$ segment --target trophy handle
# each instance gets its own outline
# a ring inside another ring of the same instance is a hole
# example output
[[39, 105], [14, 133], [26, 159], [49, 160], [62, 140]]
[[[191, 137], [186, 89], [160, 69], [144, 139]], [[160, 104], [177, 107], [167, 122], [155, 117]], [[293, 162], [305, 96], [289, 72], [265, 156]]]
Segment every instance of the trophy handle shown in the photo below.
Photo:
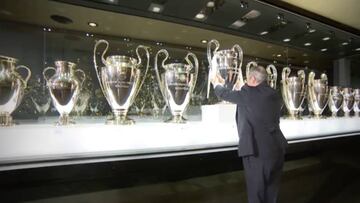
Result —
[[[243, 51], [241, 47], [237, 44], [235, 44], [232, 48], [232, 50], [237, 51], [238, 55], [238, 75], [237, 82], [241, 83], [240, 84], [240, 88], [245, 84], [244, 81], [242, 73], [242, 68], [241, 70], [243, 59]], [[233, 90], [234, 90], [236, 86], [234, 84]]]
[[284, 67], [282, 71], [282, 94], [285, 106], [288, 108], [286, 109], [290, 109], [290, 106], [288, 102], [289, 101], [288, 98], [288, 87], [287, 80], [291, 72], [291, 69], [288, 67]]
[[[195, 73], [194, 77], [195, 77], [191, 88], [190, 91], [191, 95], [192, 94], [195, 88], [197, 81], [199, 65], [198, 60], [196, 56], [196, 55], [191, 52], [188, 52], [188, 53], [185, 58], [185, 59], [190, 66], [195, 68]], [[195, 64], [192, 64], [191, 60], [189, 59], [190, 55], [193, 59]]]
[[21, 69], [25, 69], [27, 72], [27, 77], [26, 75], [25, 79], [21, 78], [25, 85], [25, 87], [27, 86], [27, 82], [28, 82], [31, 76], [31, 71], [28, 67], [23, 65], [20, 65], [15, 68], [17, 70]]
[[140, 45], [136, 48], [136, 52], [138, 59], [137, 67], [140, 67], [142, 63], [142, 59], [141, 59], [139, 51], [140, 49], [144, 49], [146, 54], [147, 59], [146, 68], [144, 73], [143, 78], [140, 83], [138, 87], [137, 88], [134, 98], [136, 98], [136, 97], [140, 91], [141, 88], [143, 84], [144, 83], [148, 72], [150, 61], [149, 47], [141, 45]]
[[[207, 56], [209, 65], [209, 69], [207, 85], [207, 98], [209, 98], [210, 90], [211, 76], [210, 71], [213, 71], [212, 64], [212, 60], [213, 56], [218, 49], [219, 49], [220, 45], [218, 41], [214, 39], [213, 39], [209, 41], [207, 45]], [[212, 52], [212, 48], [211, 50], [213, 44], [215, 44], [215, 48]]]
[[308, 76], [308, 88], [307, 86], [308, 92], [308, 99], [311, 106], [313, 110], [314, 108], [315, 110], [314, 106], [314, 102], [317, 102], [316, 95], [315, 97], [314, 87], [315, 73], [312, 71], [311, 71]]
[[306, 90], [307, 88], [305, 86], [305, 76], [306, 78], [304, 70], [298, 70], [297, 75], [298, 73], [298, 77], [300, 77], [302, 81], [302, 87], [303, 87], [302, 89], [303, 93], [301, 93], [305, 96], [302, 98], [301, 106], [304, 101], [306, 96]]
[[83, 85], [86, 79], [86, 75], [84, 71], [82, 69], [78, 69], [74, 71], [76, 72], [74, 73], [80, 73], [82, 75], [81, 80], [80, 86], [84, 86]]
[[276, 89], [277, 75], [277, 71], [276, 67], [273, 64], [269, 64], [266, 68], [266, 70], [270, 78], [270, 80], [273, 80], [274, 81], [273, 88]]
[[252, 62], [247, 63], [246, 68], [246, 80], [250, 79], [249, 78], [249, 74], [250, 70], [251, 67], [259, 65], [254, 61], [250, 61]]
[[52, 71], [56, 72], [56, 69], [53, 67], [46, 67], [43, 71], [43, 76], [47, 83], [48, 83], [50, 78], [48, 78], [46, 73], [50, 70], [54, 70]]
[[102, 43], [105, 43], [106, 45], [106, 46], [101, 56], [102, 63], [106, 66], [106, 62], [104, 56], [106, 53], [108, 49], [109, 45], [108, 41], [102, 39], [97, 41], [96, 42], [94, 46], [93, 55], [94, 66], [99, 83], [101, 89], [104, 95], [105, 94], [106, 94], [105, 88], [103, 86], [101, 78], [101, 72], [99, 71], [99, 67], [97, 63], [96, 56], [97, 47]]
[[161, 79], [158, 68], [158, 58], [159, 54], [163, 53], [165, 56], [165, 57], [162, 62], [161, 65], [165, 70], [165, 61], [168, 59], [169, 55], [167, 51], [168, 50], [162, 49], [157, 52], [157, 53], [154, 60], [154, 65], [156, 76], [160, 89], [162, 95], [166, 103], [167, 101], [165, 93], [165, 86], [162, 80]]

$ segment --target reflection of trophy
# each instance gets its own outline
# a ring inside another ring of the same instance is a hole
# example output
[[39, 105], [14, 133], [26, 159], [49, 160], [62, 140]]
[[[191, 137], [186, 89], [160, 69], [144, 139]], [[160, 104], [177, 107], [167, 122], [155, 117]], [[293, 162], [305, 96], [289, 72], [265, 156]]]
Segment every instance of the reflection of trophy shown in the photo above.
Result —
[[[225, 81], [225, 86], [231, 88], [235, 88], [234, 84], [238, 82], [242, 86], [244, 82], [242, 74], [241, 67], [243, 59], [243, 52], [240, 46], [236, 44], [230, 49], [222, 50], [218, 50], [220, 46], [219, 42], [214, 39], [208, 43], [207, 48], [207, 55], [210, 68], [208, 77], [207, 92], [207, 98], [209, 98], [210, 86], [210, 81], [213, 76], [211, 73], [221, 74], [220, 75]], [[215, 44], [215, 48], [213, 51], [211, 50], [212, 44]]]
[[[0, 56], [0, 126], [9, 126], [13, 125], [12, 118], [10, 114], [19, 106], [24, 95], [24, 91], [27, 85], [27, 83], [31, 75], [30, 69], [22, 65], [16, 66], [17, 59], [5, 56]], [[24, 68], [27, 72], [27, 75], [24, 80], [17, 71]]]
[[[189, 104], [191, 95], [195, 87], [197, 78], [199, 65], [197, 57], [193, 53], [189, 52], [185, 58], [187, 64], [181, 63], [175, 63], [165, 64], [165, 62], [168, 58], [168, 52], [164, 49], [158, 51], [155, 57], [155, 69], [159, 86], [165, 101], [170, 109], [173, 116], [169, 121], [175, 123], [185, 123], [183, 116], [183, 114]], [[161, 76], [158, 69], [158, 57], [161, 53], [165, 55], [165, 57], [160, 65], [166, 70]], [[194, 65], [190, 60], [189, 57], [192, 57], [194, 61]], [[190, 71], [194, 68], [194, 74]]]
[[360, 115], [360, 89], [354, 89], [354, 100], [355, 100], [354, 104], [354, 108], [355, 116], [359, 117]]
[[308, 79], [308, 105], [310, 106], [315, 118], [320, 118], [322, 113], [326, 107], [328, 100], [328, 79], [325, 73], [321, 74], [321, 78], [319, 79], [315, 79], [315, 73], [311, 71], [309, 74]]
[[266, 68], [266, 69], [268, 76], [268, 80], [267, 78], [268, 85], [274, 89], [276, 89], [277, 75], [277, 70], [275, 66], [273, 64], [269, 64]]
[[329, 108], [332, 113], [332, 116], [335, 117], [337, 116], [337, 113], [340, 109], [342, 107], [343, 99], [341, 88], [337, 86], [332, 86], [331, 88], [330, 86], [329, 93], [328, 104]]
[[250, 69], [253, 67], [259, 66], [258, 65], [256, 62], [252, 61], [251, 61], [247, 63], [246, 68], [246, 80], [250, 79], [249, 78]]
[[298, 116], [298, 114], [305, 97], [305, 74], [303, 70], [300, 70], [297, 72], [298, 76], [293, 76], [289, 77], [291, 70], [289, 67], [285, 67], [282, 72], [282, 94], [284, 102], [287, 108], [289, 113], [289, 116], [291, 119], [302, 118]]
[[[137, 59], [131, 57], [120, 55], [114, 55], [104, 58], [110, 44], [105, 40], [100, 40], [96, 42], [94, 49], [94, 63], [98, 79], [102, 90], [114, 114], [114, 118], [107, 121], [108, 124], [134, 124], [133, 120], [127, 117], [127, 113], [130, 106], [131, 106], [140, 90], [141, 87], [144, 82], [149, 66], [150, 55], [147, 47], [140, 45], [136, 48]], [[99, 68], [96, 58], [96, 50], [99, 44], [105, 43], [106, 47], [102, 54], [101, 58], [104, 65], [103, 67]], [[143, 74], [143, 79], [140, 80], [141, 73], [140, 66], [143, 64], [139, 52], [140, 48], [144, 49], [146, 54], [147, 59], [146, 68]]]
[[[59, 120], [56, 125], [67, 125], [75, 122], [70, 121], [69, 113], [70, 114], [78, 98], [80, 92], [80, 88], [82, 84], [85, 79], [85, 73], [80, 69], [76, 69], [76, 64], [71, 62], [63, 61], [55, 61], [56, 68], [52, 67], [48, 67], [43, 70], [43, 75], [47, 83], [52, 100], [55, 107], [60, 114]], [[50, 78], [48, 78], [46, 72], [49, 70], [54, 70], [55, 74]], [[82, 77], [81, 81], [74, 75], [78, 72], [81, 73]]]
[[80, 93], [76, 103], [75, 102], [74, 111], [75, 112], [77, 116], [82, 116], [86, 109], [88, 105], [90, 97], [90, 93], [88, 91], [84, 90], [83, 89]]
[[354, 106], [354, 93], [352, 89], [353, 88], [343, 88], [342, 92], [343, 98], [343, 103], [342, 108], [345, 117], [350, 117], [350, 113], [352, 110]]

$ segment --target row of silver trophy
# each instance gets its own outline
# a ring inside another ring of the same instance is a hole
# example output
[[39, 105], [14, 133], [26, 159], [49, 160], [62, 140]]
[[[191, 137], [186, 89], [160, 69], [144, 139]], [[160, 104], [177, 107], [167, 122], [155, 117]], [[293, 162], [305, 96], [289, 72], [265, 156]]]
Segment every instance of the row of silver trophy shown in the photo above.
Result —
[[[137, 58], [121, 55], [111, 55], [105, 57], [109, 44], [106, 40], [99, 40], [95, 43], [93, 55], [94, 65], [101, 89], [112, 110], [113, 116], [105, 122], [109, 124], [133, 124], [134, 120], [128, 118], [127, 113], [139, 92], [148, 72], [150, 60], [149, 48], [140, 44], [136, 49]], [[289, 114], [289, 118], [295, 119], [300, 118], [304, 107], [304, 99], [308, 99], [308, 108], [316, 118], [321, 118], [324, 110], [328, 104], [333, 116], [336, 116], [338, 111], [342, 109], [347, 117], [353, 109], [356, 115], [359, 116], [360, 108], [360, 89], [333, 87], [328, 87], [328, 81], [326, 75], [322, 74], [320, 79], [315, 79], [315, 72], [310, 72], [307, 85], [305, 82], [305, 72], [301, 70], [297, 71], [297, 76], [291, 76], [291, 70], [288, 66], [282, 69], [281, 91], [283, 99]], [[199, 64], [196, 55], [190, 52], [185, 57], [185, 63], [166, 63], [169, 57], [167, 50], [161, 48], [155, 56], [154, 68], [161, 93], [173, 116], [165, 122], [185, 123], [184, 113], [188, 106], [198, 78]], [[64, 61], [55, 61], [55, 67], [48, 67], [44, 69], [43, 76], [46, 81], [53, 104], [60, 114], [58, 125], [65, 125], [73, 123], [69, 116], [78, 100], [86, 75], [75, 63]], [[0, 55], [0, 126], [8, 126], [13, 124], [11, 114], [20, 104], [28, 81], [31, 75], [30, 69], [25, 66], [16, 66], [17, 59]], [[221, 44], [216, 40], [210, 40], [207, 47], [207, 54], [210, 71], [215, 72], [221, 76], [229, 87], [233, 88], [244, 85], [251, 66], [258, 66], [253, 60], [246, 65], [246, 79], [242, 74], [243, 52], [240, 46], [236, 44], [230, 49], [219, 50]], [[266, 67], [268, 74], [268, 84], [276, 90], [277, 72], [275, 65], [271, 64]], [[105, 48], [101, 55], [101, 65], [97, 60], [97, 49], [100, 44], [106, 44]], [[146, 55], [145, 63], [140, 54], [141, 49]], [[21, 68], [26, 71], [26, 76], [22, 77], [20, 73]], [[161, 71], [158, 62], [160, 55], [164, 56], [160, 63]], [[207, 96], [209, 94], [210, 80], [208, 80]], [[51, 69], [55, 73], [49, 78]]]

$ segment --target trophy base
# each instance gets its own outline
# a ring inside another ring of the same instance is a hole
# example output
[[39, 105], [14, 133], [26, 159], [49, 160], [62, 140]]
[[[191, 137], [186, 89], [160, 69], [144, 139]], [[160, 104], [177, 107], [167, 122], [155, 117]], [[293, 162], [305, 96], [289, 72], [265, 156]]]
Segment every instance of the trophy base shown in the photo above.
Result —
[[350, 112], [344, 112], [344, 117], [346, 117], [350, 118], [351, 117]]
[[321, 115], [312, 115], [311, 118], [316, 119], [325, 119], [328, 117]]
[[13, 121], [12, 116], [9, 115], [11, 114], [7, 114], [8, 113], [4, 114], [0, 114], [0, 126], [3, 127], [7, 127], [15, 125], [15, 123]]
[[301, 116], [297, 115], [288, 115], [284, 116], [284, 119], [291, 120], [302, 120], [303, 118]]
[[60, 126], [73, 125], [76, 123], [70, 119], [69, 115], [62, 115], [58, 118], [60, 119], [55, 123], [56, 126]]
[[120, 116], [118, 117], [114, 117], [107, 120], [106, 123], [108, 125], [131, 125], [135, 124], [135, 121], [126, 116]]
[[355, 112], [354, 115], [356, 117], [360, 117], [360, 112]]
[[164, 122], [169, 123], [185, 124], [187, 119], [186, 119], [182, 116], [180, 115], [176, 115], [178, 116], [174, 116], [164, 121]]

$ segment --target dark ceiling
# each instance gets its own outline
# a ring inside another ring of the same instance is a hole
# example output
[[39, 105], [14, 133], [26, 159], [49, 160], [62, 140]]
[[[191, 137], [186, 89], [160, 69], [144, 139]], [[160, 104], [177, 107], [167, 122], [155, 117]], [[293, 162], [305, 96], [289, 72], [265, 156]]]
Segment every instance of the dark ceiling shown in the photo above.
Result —
[[[356, 58], [360, 58], [360, 36], [311, 19], [282, 9], [265, 2], [253, 0], [242, 1], [240, 0], [194, 0], [190, 1], [178, 0], [135, 0], [130, 1], [116, 0], [58, 0], [58, 1], [100, 9], [114, 11], [122, 13], [147, 17], [210, 29], [264, 41], [298, 49], [316, 51], [334, 59], [351, 56]], [[164, 8], [160, 13], [153, 12], [149, 9], [152, 4]], [[200, 13], [206, 14], [204, 19], [196, 19], [195, 16]], [[239, 27], [233, 27], [232, 24], [237, 20], [239, 25], [244, 24]], [[213, 7], [208, 6], [208, 2], [213, 2]], [[312, 44], [306, 47], [305, 43]], [[254, 18], [257, 14], [261, 14], [259, 16]], [[290, 41], [283, 41], [288, 38]], [[252, 14], [247, 14], [252, 11]]]

